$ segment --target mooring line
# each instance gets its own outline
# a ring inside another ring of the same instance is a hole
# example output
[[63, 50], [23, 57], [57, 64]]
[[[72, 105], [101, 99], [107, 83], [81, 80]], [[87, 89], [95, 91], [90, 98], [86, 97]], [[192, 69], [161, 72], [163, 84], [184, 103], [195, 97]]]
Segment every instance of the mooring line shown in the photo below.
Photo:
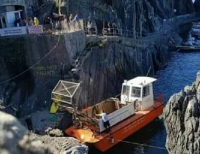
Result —
[[137, 145], [144, 146], [148, 147], [153, 148], [164, 150], [168, 150], [164, 147], [154, 146], [153, 145], [138, 143], [129, 141], [116, 139], [111, 137], [109, 138], [110, 137], [106, 137], [110, 140], [112, 140], [112, 139], [120, 142], [130, 144]]

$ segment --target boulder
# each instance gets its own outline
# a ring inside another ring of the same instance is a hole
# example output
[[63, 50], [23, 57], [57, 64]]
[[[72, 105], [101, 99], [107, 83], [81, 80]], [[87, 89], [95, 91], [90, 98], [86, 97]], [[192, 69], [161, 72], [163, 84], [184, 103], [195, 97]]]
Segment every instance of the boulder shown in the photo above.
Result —
[[197, 74], [197, 76], [196, 81], [190, 86], [185, 86], [185, 87], [182, 91], [171, 96], [171, 97], [166, 105], [164, 109], [164, 122], [166, 129], [167, 133], [166, 146], [169, 153], [176, 154], [187, 154], [191, 153], [194, 154], [198, 154], [200, 150], [200, 143], [199, 145], [200, 139], [200, 128], [199, 124], [200, 120], [200, 85], [199, 87], [200, 79], [200, 70]]
[[24, 135], [28, 134], [28, 130], [22, 125], [20, 123], [16, 118], [10, 115], [3, 112], [0, 112], [0, 147], [3, 149], [0, 152], [0, 154], [8, 154], [14, 153], [16, 154], [20, 153], [20, 151], [16, 146], [12, 146], [15, 145], [23, 138]]
[[88, 147], [77, 140], [73, 138], [69, 137], [56, 137], [57, 136], [63, 136], [62, 132], [58, 129], [49, 129], [48, 133], [54, 136], [56, 136], [52, 137], [48, 135], [39, 135], [29, 132], [15, 117], [4, 112], [0, 112], [0, 148], [1, 146], [0, 154], [65, 154], [75, 154], [73, 153], [82, 154], [87, 154], [88, 152]]

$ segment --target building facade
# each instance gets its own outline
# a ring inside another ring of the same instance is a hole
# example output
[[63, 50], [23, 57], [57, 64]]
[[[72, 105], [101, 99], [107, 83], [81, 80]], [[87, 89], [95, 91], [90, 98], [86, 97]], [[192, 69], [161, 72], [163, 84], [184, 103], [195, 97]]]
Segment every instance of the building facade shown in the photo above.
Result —
[[3, 28], [8, 28], [16, 26], [14, 25], [15, 21], [23, 18], [26, 18], [26, 7], [25, 0], [0, 0], [0, 26], [1, 30]]

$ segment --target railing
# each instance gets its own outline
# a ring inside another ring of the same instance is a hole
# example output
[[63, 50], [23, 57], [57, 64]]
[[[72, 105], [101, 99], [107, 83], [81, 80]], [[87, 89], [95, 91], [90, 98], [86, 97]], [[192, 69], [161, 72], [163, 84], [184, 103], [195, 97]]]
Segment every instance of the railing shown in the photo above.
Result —
[[44, 33], [47, 34], [65, 33], [69, 33], [74, 32], [80, 30], [84, 30], [83, 20], [82, 19], [80, 20], [71, 22], [67, 22], [61, 21], [55, 22], [51, 24], [43, 25]]
[[55, 23], [45, 25], [31, 26], [13, 27], [0, 29], [0, 36], [4, 37], [5, 36], [15, 36], [19, 35], [36, 34], [58, 34], [69, 33], [74, 32], [80, 30], [84, 30], [83, 21], [84, 20], [80, 20], [73, 22], [69, 23], [59, 22], [53, 22]]
[[120, 29], [114, 28], [103, 28], [102, 30], [102, 34], [105, 36], [117, 36], [131, 38], [136, 38], [148, 36], [148, 33], [144, 33], [144, 31], [141, 35], [140, 33], [129, 30]]

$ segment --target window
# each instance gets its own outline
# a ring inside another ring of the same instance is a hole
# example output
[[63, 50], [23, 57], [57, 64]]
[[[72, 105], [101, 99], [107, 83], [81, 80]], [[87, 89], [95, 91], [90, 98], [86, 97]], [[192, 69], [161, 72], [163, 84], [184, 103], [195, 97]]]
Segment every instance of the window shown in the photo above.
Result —
[[123, 87], [122, 93], [123, 95], [127, 95], [128, 97], [129, 93], [130, 87], [125, 85]]
[[132, 87], [132, 90], [131, 97], [140, 97], [141, 95], [141, 88], [137, 87]]
[[148, 96], [150, 93], [150, 89], [149, 91], [150, 88], [148, 84], [147, 86], [143, 87], [143, 97]]

